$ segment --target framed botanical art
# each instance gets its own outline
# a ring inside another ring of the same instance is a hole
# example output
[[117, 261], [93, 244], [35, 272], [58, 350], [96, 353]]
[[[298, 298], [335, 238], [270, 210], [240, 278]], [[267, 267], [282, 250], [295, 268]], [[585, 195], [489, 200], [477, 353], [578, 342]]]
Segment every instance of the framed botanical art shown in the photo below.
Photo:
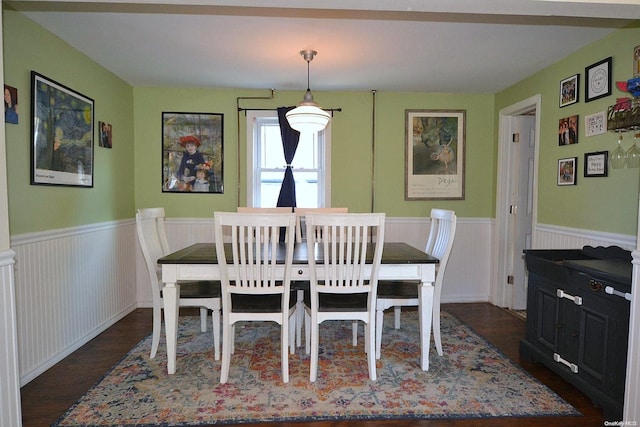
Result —
[[31, 76], [32, 97], [31, 110], [31, 185], [53, 185], [93, 187], [94, 153], [94, 100], [50, 79], [32, 71]]
[[188, 113], [162, 112], [162, 192], [192, 193], [223, 193], [224, 188], [223, 175], [223, 114], [213, 113]]
[[564, 158], [558, 160], [557, 178], [557, 185], [561, 186], [570, 185], [576, 185], [577, 180], [576, 179], [577, 157], [572, 157], [570, 158]]
[[589, 102], [597, 99], [611, 95], [612, 91], [612, 56], [603, 60], [593, 64], [585, 68], [585, 102]]
[[608, 176], [608, 151], [601, 151], [597, 152], [585, 153], [584, 158], [584, 177], [604, 177]]
[[559, 101], [559, 105], [561, 108], [578, 102], [579, 98], [579, 79], [580, 75], [576, 74], [561, 81], [560, 84]]
[[405, 110], [405, 200], [443, 200], [447, 199], [458, 200], [464, 199], [465, 161], [465, 124], [466, 110]]

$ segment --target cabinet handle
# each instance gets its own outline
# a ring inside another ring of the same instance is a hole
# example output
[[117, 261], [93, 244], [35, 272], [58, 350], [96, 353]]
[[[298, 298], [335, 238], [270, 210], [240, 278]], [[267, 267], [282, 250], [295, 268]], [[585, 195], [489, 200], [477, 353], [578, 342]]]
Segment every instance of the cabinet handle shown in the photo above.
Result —
[[566, 360], [562, 358], [559, 354], [555, 353], [554, 352], [553, 357], [553, 358], [555, 362], [561, 363], [566, 366], [569, 367], [572, 372], [577, 374], [578, 372], [578, 367], [577, 365]]
[[561, 289], [557, 289], [557, 296], [560, 298], [565, 298], [571, 300], [577, 305], [582, 305], [582, 298], [579, 296], [574, 296], [566, 293]]
[[608, 285], [605, 289], [606, 294], [615, 295], [624, 298], [629, 301], [631, 301], [631, 293], [626, 293], [618, 291], [612, 287]]

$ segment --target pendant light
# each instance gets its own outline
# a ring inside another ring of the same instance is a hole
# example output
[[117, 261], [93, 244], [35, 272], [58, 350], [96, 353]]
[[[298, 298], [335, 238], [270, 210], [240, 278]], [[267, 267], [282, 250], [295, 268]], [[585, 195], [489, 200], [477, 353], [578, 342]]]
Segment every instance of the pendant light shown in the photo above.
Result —
[[317, 103], [313, 100], [313, 96], [309, 87], [309, 63], [318, 52], [311, 50], [304, 50], [299, 52], [307, 62], [307, 89], [302, 102], [300, 102], [296, 108], [289, 111], [285, 115], [291, 127], [301, 133], [308, 132], [316, 132], [325, 129], [330, 119], [330, 114], [320, 108]]

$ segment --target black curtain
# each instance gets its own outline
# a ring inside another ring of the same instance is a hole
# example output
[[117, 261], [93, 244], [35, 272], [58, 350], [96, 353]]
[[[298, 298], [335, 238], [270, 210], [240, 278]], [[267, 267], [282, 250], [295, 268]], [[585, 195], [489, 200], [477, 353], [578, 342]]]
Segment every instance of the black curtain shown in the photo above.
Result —
[[291, 164], [295, 155], [299, 141], [300, 133], [291, 128], [285, 116], [287, 112], [296, 107], [279, 107], [277, 110], [286, 166], [285, 172], [277, 203], [277, 207], [296, 207], [296, 197], [295, 184]]

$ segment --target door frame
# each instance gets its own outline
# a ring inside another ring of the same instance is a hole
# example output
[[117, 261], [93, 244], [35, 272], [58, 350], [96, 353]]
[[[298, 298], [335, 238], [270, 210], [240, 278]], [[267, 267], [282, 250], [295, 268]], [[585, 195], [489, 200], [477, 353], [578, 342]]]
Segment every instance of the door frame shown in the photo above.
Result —
[[509, 178], [514, 170], [513, 152], [511, 140], [514, 128], [514, 122], [517, 116], [527, 112], [535, 111], [535, 135], [533, 183], [532, 188], [532, 245], [535, 245], [535, 229], [537, 222], [538, 166], [539, 160], [541, 95], [537, 94], [531, 97], [501, 109], [499, 113], [499, 123], [496, 195], [496, 224], [494, 232], [493, 257], [493, 278], [490, 293], [491, 302], [496, 306], [512, 308], [513, 288], [507, 284], [507, 277], [510, 273], [508, 258], [509, 247], [508, 243], [511, 238], [512, 230], [509, 211], [511, 187], [512, 183]]

